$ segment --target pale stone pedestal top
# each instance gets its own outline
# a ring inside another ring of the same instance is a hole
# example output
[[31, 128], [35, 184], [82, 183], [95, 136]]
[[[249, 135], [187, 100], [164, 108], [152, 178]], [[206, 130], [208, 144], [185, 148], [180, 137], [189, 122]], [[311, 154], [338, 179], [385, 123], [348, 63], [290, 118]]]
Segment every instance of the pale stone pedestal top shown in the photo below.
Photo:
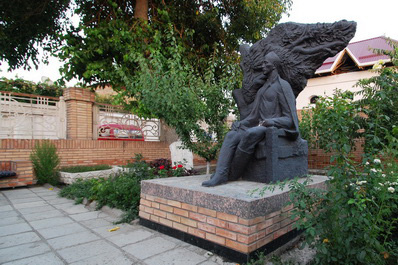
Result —
[[[281, 208], [289, 199], [287, 185], [284, 190], [280, 190], [278, 186], [272, 191], [266, 191], [262, 197], [257, 193], [250, 195], [250, 192], [256, 189], [261, 189], [269, 184], [254, 182], [240, 180], [226, 183], [226, 184], [214, 187], [204, 187], [200, 184], [209, 178], [209, 175], [197, 175], [199, 176], [178, 177], [148, 180], [142, 181], [142, 193], [167, 199], [174, 200], [197, 206], [240, 216], [243, 218], [249, 219], [264, 215], [275, 211]], [[308, 186], [315, 187], [324, 188], [328, 177], [315, 175], [310, 178], [314, 181]], [[298, 181], [303, 182], [304, 178]]]

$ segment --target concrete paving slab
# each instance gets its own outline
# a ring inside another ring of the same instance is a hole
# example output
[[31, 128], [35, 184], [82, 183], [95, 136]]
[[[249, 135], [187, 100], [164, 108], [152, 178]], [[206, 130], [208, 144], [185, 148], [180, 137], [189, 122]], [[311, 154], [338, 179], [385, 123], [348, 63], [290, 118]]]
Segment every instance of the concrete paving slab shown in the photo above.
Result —
[[123, 251], [124, 250], [129, 253], [135, 257], [139, 259], [145, 259], [147, 258], [174, 248], [176, 245], [166, 240], [161, 237], [156, 237], [151, 239], [150, 239], [133, 244], [123, 247]]
[[63, 217], [64, 215], [63, 213], [58, 210], [54, 209], [50, 211], [41, 212], [37, 213], [33, 213], [24, 215], [24, 218], [28, 221], [34, 221], [51, 218], [58, 217]]
[[63, 249], [58, 251], [59, 255], [63, 258], [70, 263], [82, 260], [99, 255], [107, 253], [120, 253], [120, 251], [116, 248], [104, 240], [96, 241], [76, 246]]
[[212, 261], [207, 261], [200, 263], [200, 265], [219, 265], [219, 264]]
[[99, 240], [101, 238], [99, 237], [93, 233], [88, 231], [83, 232], [75, 233], [72, 234], [48, 240], [48, 244], [56, 250], [81, 244], [93, 241]]
[[103, 264], [110, 265], [128, 265], [137, 264], [137, 262], [129, 257], [128, 257], [123, 253], [119, 251], [115, 253], [108, 253], [88, 258], [71, 264], [72, 265], [105, 265]]
[[0, 206], [0, 212], [4, 212], [8, 211], [13, 210], [13, 209], [11, 205], [2, 205], [4, 206]]
[[78, 222], [82, 225], [92, 229], [103, 227], [109, 227], [113, 226], [112, 222], [109, 221], [102, 218], [97, 218], [97, 219], [82, 221]]
[[84, 207], [85, 206], [80, 204], [78, 205], [74, 205], [70, 207], [64, 209], [62, 210], [69, 214], [72, 214], [85, 213], [90, 211]]
[[33, 192], [28, 189], [24, 188], [20, 189], [14, 189], [4, 190], [2, 191], [3, 195], [8, 196], [6, 197], [11, 196], [15, 196], [23, 194], [32, 194]]
[[47, 203], [48, 203], [52, 205], [62, 204], [66, 203], [70, 203], [74, 202], [70, 200], [69, 199], [57, 197], [57, 198], [48, 199], [46, 198]]
[[16, 234], [24, 232], [30, 231], [33, 229], [25, 222], [23, 223], [22, 223], [10, 225], [0, 227], [0, 236], [4, 236], [9, 235]]
[[195, 252], [196, 253], [199, 255], [200, 255], [204, 256], [208, 251], [204, 249], [198, 247], [194, 245], [191, 245], [187, 243], [189, 245], [186, 248], [191, 251]]
[[0, 263], [3, 263], [11, 261], [29, 257], [36, 255], [45, 253], [51, 251], [51, 250], [45, 243], [41, 242], [33, 242], [35, 243], [30, 243], [16, 246], [2, 249], [0, 249]]
[[35, 256], [18, 260], [5, 263], [4, 265], [46, 265], [44, 264], [53, 265], [64, 265], [64, 262], [58, 257], [53, 253], [46, 253], [44, 254]]
[[9, 211], [1, 212], [1, 217], [4, 218], [19, 216], [19, 213], [17, 211], [13, 210], [11, 211]]
[[77, 223], [71, 223], [69, 224], [43, 229], [39, 229], [36, 231], [44, 237], [44, 238], [49, 239], [66, 235], [75, 233], [79, 233], [88, 231], [87, 229]]
[[125, 234], [121, 234], [109, 237], [108, 240], [120, 247], [123, 247], [130, 244], [136, 243], [140, 241], [144, 240], [154, 235], [154, 233], [152, 233], [143, 229], [138, 229], [131, 232]]
[[36, 197], [24, 198], [18, 198], [11, 200], [10, 201], [14, 204], [19, 204], [33, 202], [40, 201], [44, 201], [43, 199], [37, 196]]
[[56, 226], [61, 226], [65, 224], [73, 223], [73, 221], [71, 218], [64, 216], [60, 217], [51, 218], [40, 220], [30, 222], [31, 226], [36, 229], [50, 228]]
[[5, 248], [34, 242], [39, 241], [42, 239], [34, 232], [24, 232], [26, 233], [22, 233], [13, 235], [4, 236], [0, 237], [0, 248]]
[[[103, 210], [97, 211], [90, 210], [82, 205], [75, 205], [73, 200], [58, 197], [56, 191], [51, 191], [46, 188], [35, 187], [31, 190], [26, 188], [13, 190], [0, 191], [0, 206], [3, 211], [0, 214], [0, 258], [8, 257], [0, 260], [0, 264], [6, 263], [7, 265], [24, 264], [40, 265], [45, 264], [65, 264], [82, 265], [99, 264], [115, 265], [134, 264], [140, 265], [183, 264], [218, 265], [223, 264], [222, 259], [214, 260], [215, 256], [211, 257], [205, 256], [206, 251], [178, 240], [148, 229], [139, 225], [120, 224], [116, 225], [111, 223], [120, 219]], [[121, 228], [113, 232], [107, 231], [117, 226]]]
[[24, 215], [28, 214], [41, 212], [50, 211], [54, 210], [55, 208], [49, 205], [44, 205], [46, 206], [40, 206], [29, 208], [18, 209], [18, 211]]
[[39, 196], [34, 193], [24, 193], [26, 194], [20, 193], [22, 194], [14, 194], [6, 195], [7, 198], [12, 201], [17, 199], [30, 198], [35, 198]]
[[163, 253], [145, 260], [145, 262], [149, 265], [171, 265], [169, 264], [178, 265], [187, 265], [185, 264], [195, 265], [200, 263], [206, 260], [206, 257], [202, 256], [199, 255], [193, 252], [183, 248], [178, 248]]
[[81, 221], [90, 220], [98, 218], [98, 217], [100, 213], [99, 211], [94, 211], [90, 212], [82, 213], [70, 215], [71, 218], [77, 221]]
[[59, 198], [59, 196], [55, 193], [52, 193], [48, 194], [39, 194], [39, 197], [45, 200], [49, 200]]
[[5, 206], [10, 205], [9, 201], [5, 199], [3, 199], [1, 200], [0, 198], [0, 206]]
[[29, 187], [28, 190], [34, 192], [45, 190], [49, 190], [48, 189], [42, 186], [38, 186], [34, 187]]
[[14, 204], [14, 207], [17, 209], [32, 208], [40, 206], [47, 206], [48, 204], [44, 201], [37, 201], [35, 202], [31, 202], [18, 204]]
[[[124, 234], [125, 234], [134, 230], [134, 229], [132, 226], [124, 224], [120, 224], [116, 225], [112, 224], [109, 226], [96, 228], [91, 230], [93, 230], [96, 233], [105, 238], [106, 238], [117, 235]], [[115, 231], [110, 232], [109, 230], [116, 227], [119, 227], [119, 229]]]
[[9, 217], [1, 218], [0, 221], [0, 226], [4, 226], [16, 224], [26, 222], [21, 217], [17, 216], [11, 216], [13, 217]]
[[58, 209], [61, 210], [62, 210], [73, 207], [75, 205], [74, 201], [70, 200], [68, 200], [68, 202], [58, 204], [54, 204], [53, 207]]

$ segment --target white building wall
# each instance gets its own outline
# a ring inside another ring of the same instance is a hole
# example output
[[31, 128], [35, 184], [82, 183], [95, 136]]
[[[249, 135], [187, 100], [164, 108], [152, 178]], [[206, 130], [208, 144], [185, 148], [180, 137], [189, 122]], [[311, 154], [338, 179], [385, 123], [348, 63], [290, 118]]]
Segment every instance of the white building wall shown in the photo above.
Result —
[[[296, 100], [296, 106], [298, 110], [302, 109], [310, 104], [310, 99], [314, 96], [332, 96], [335, 90], [338, 89], [345, 91], [348, 90], [354, 92], [358, 91], [362, 88], [354, 86], [360, 79], [364, 79], [372, 77], [377, 75], [377, 73], [373, 71], [365, 70], [363, 71], [353, 72], [334, 75], [309, 79], [306, 87], [299, 95]], [[357, 95], [354, 99], [359, 99]]]

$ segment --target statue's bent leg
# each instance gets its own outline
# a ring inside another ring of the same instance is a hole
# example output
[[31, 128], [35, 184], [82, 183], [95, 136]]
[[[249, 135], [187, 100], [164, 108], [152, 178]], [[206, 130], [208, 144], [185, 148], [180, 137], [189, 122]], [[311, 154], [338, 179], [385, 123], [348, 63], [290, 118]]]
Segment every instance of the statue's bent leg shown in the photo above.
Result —
[[254, 127], [247, 130], [245, 135], [244, 135], [237, 148], [232, 162], [231, 164], [230, 179], [233, 180], [239, 179], [244, 173], [248, 165], [252, 158], [257, 144], [264, 139], [266, 132], [267, 128], [262, 126], [257, 126], [259, 127]]
[[236, 148], [239, 143], [241, 134], [236, 131], [231, 131], [227, 133], [227, 134], [222, 145], [217, 163], [216, 171], [210, 180], [203, 182], [202, 185], [208, 187], [219, 185], [228, 182], [228, 174], [230, 169], [231, 163], [235, 153]]

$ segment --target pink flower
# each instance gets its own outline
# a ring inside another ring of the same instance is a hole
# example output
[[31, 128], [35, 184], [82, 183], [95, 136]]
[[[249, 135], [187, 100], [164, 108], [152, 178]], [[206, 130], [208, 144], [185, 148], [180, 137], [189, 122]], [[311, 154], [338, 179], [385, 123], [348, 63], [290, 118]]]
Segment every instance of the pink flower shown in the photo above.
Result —
[[165, 167], [166, 166], [162, 165], [158, 168], [161, 170], [165, 168]]

